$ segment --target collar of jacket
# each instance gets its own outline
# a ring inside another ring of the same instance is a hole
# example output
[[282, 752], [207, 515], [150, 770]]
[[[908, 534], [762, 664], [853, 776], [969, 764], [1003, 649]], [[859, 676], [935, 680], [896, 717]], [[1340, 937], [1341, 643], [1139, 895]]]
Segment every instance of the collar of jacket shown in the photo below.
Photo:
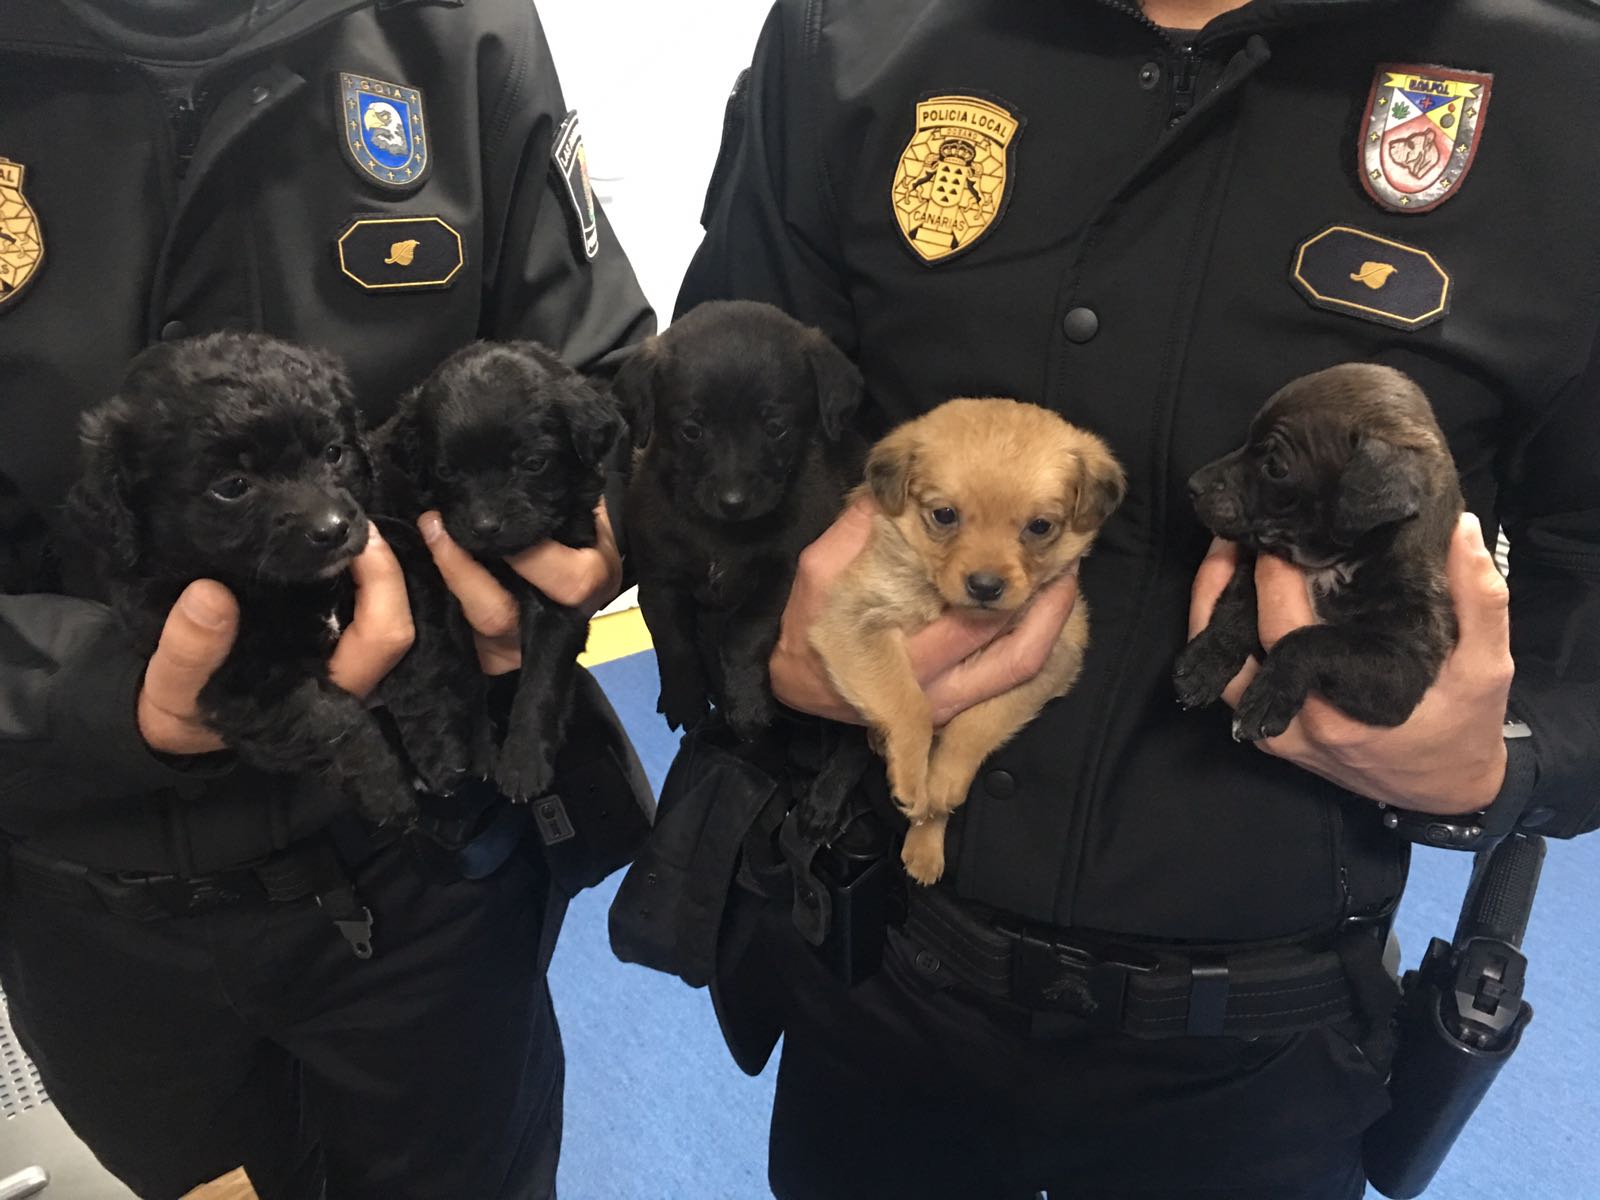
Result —
[[[1207, 27], [1208, 40], [1215, 36], [1364, 16], [1378, 10], [1420, 5], [1434, 0], [1256, 0], [1245, 7], [1228, 12], [1214, 19]], [[1140, 0], [1093, 0], [1106, 7], [1125, 12], [1135, 19], [1144, 19]]]
[[[79, 24], [55, 0], [0, 0], [8, 8], [6, 20], [0, 26], [0, 53], [16, 52], [42, 56], [71, 57], [121, 61], [124, 57], [120, 49], [101, 40], [91, 30]], [[268, 20], [226, 54], [225, 61], [232, 61], [296, 39], [356, 11], [373, 7], [380, 13], [398, 8], [425, 5], [459, 8], [466, 0], [302, 0], [277, 17]]]

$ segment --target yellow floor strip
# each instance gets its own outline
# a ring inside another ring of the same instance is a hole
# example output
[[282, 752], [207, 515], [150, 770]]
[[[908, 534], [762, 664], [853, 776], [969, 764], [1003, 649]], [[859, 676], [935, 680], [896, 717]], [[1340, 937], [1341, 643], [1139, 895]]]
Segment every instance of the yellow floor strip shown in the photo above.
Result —
[[651, 649], [650, 635], [638, 608], [597, 618], [591, 622], [586, 649], [578, 660], [581, 665], [590, 667]]

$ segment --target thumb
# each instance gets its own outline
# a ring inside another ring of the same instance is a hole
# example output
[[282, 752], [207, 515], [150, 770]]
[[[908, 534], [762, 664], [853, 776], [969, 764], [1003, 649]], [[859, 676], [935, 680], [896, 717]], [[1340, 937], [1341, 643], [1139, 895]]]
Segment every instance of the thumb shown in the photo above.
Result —
[[224, 586], [214, 580], [196, 580], [185, 589], [170, 612], [145, 674], [143, 700], [170, 714], [184, 718], [193, 712], [199, 692], [229, 654], [237, 632], [239, 613], [236, 599]]
[[1459, 628], [1459, 640], [1454, 658], [1458, 667], [1465, 666], [1487, 683], [1510, 671], [1510, 647], [1509, 590], [1485, 542], [1480, 521], [1473, 513], [1462, 514], [1452, 539], [1447, 562], [1447, 581]]

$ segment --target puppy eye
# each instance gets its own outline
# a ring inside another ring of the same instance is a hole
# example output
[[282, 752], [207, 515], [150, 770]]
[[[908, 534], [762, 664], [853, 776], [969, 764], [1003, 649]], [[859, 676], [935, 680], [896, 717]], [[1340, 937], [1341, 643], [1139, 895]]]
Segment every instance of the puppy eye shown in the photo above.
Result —
[[786, 425], [776, 420], [767, 421], [765, 428], [768, 437], [773, 441], [777, 441], [781, 440], [787, 436], [789, 431]]
[[1275, 481], [1280, 481], [1288, 477], [1289, 471], [1287, 463], [1275, 453], [1262, 461], [1262, 470], [1266, 477]]
[[956, 525], [959, 519], [959, 515], [953, 507], [941, 507], [931, 511], [930, 516], [933, 521], [940, 526], [949, 527]]
[[331, 465], [336, 465], [343, 460], [345, 453], [345, 448], [340, 444], [335, 443], [326, 447], [323, 453], [324, 461]]
[[1028, 523], [1025, 528], [1027, 533], [1035, 537], [1046, 537], [1054, 530], [1054, 523], [1044, 518], [1036, 518]]
[[703, 428], [691, 422], [686, 422], [680, 426], [679, 431], [680, 436], [684, 441], [692, 443], [700, 440], [703, 435]]
[[250, 484], [248, 480], [240, 476], [234, 476], [217, 481], [211, 487], [211, 493], [218, 498], [229, 501], [238, 500], [248, 493], [250, 489]]

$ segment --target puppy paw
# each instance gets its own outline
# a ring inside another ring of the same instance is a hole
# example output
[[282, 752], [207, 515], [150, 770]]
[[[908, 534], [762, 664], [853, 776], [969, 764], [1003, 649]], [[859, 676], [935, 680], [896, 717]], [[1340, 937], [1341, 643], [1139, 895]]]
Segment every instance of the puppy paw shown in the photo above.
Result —
[[901, 860], [908, 876], [922, 886], [931, 886], [942, 877], [945, 865], [944, 846], [945, 823], [939, 819], [911, 825], [902, 847]]
[[955, 771], [941, 764], [936, 756], [930, 769], [926, 786], [927, 809], [931, 815], [947, 815], [966, 802], [971, 788], [972, 776], [964, 770]]
[[658, 698], [657, 711], [664, 716], [670, 730], [691, 730], [705, 718], [709, 710], [708, 698], [702, 688], [663, 688]]
[[1224, 653], [1202, 633], [1189, 643], [1178, 655], [1173, 672], [1173, 683], [1180, 705], [1186, 709], [1193, 709], [1209, 705], [1220, 698], [1227, 685], [1244, 664], [1233, 660], [1233, 656]]
[[1235, 713], [1233, 724], [1233, 735], [1236, 741], [1255, 742], [1282, 734], [1303, 705], [1304, 698], [1274, 684], [1265, 673], [1256, 678], [1245, 692]]
[[752, 741], [771, 725], [777, 714], [776, 704], [767, 693], [745, 696], [730, 696], [723, 710], [729, 725], [740, 739], [746, 741]]
[[406, 750], [416, 774], [427, 791], [437, 795], [449, 795], [470, 778], [478, 764], [474, 747], [464, 740], [451, 737], [439, 737], [420, 744], [407, 744]]
[[405, 825], [417, 814], [416, 789], [407, 783], [385, 780], [353, 780], [352, 789], [356, 809], [363, 818], [378, 825]]
[[553, 753], [540, 739], [527, 737], [508, 737], [501, 750], [495, 770], [495, 784], [502, 794], [515, 802], [527, 802], [548, 792], [553, 782]]

